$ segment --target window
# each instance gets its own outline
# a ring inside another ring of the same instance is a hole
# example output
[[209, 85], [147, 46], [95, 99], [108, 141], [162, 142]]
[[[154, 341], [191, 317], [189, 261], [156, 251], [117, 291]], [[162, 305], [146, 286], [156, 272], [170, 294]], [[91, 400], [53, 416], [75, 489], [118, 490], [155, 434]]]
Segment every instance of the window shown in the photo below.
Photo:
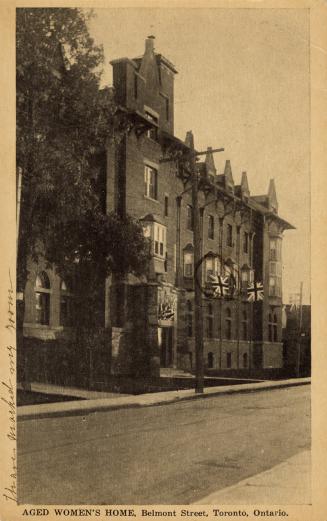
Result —
[[150, 221], [143, 220], [142, 224], [143, 228], [143, 233], [146, 238], [150, 239], [150, 254], [157, 256], [166, 260], [166, 254], [167, 250], [166, 241], [166, 226], [158, 223], [152, 220]]
[[73, 296], [71, 290], [71, 286], [67, 287], [66, 283], [63, 279], [61, 282], [60, 305], [60, 325], [68, 327], [73, 325]]
[[136, 74], [134, 74], [134, 98], [137, 99], [138, 95], [138, 78]]
[[37, 275], [35, 283], [35, 307], [36, 315], [35, 317], [36, 323], [43, 325], [49, 325], [50, 307], [50, 292], [51, 294], [50, 286], [50, 282], [48, 276], [46, 272], [42, 272]]
[[207, 362], [208, 368], [213, 368], [214, 366], [214, 356], [212, 352], [209, 352], [208, 355], [208, 364]]
[[275, 313], [273, 316], [273, 341], [276, 342], [278, 341], [278, 331], [277, 320], [277, 316]]
[[153, 140], [157, 141], [158, 135], [158, 117], [155, 116], [149, 112], [145, 111], [145, 115], [146, 117], [154, 126], [148, 129], [147, 132], [147, 137]]
[[211, 215], [209, 215], [208, 222], [208, 238], [210, 239], [214, 239], [214, 217]]
[[213, 306], [210, 302], [207, 307], [206, 326], [206, 335], [208, 338], [212, 338], [213, 336]]
[[158, 178], [158, 173], [156, 169], [151, 167], [145, 164], [144, 169], [144, 174], [145, 192], [145, 196], [146, 196], [152, 199], [157, 200], [158, 192], [157, 188]]
[[233, 245], [233, 228], [231, 224], [227, 224], [227, 231], [226, 242], [227, 246], [232, 247]]
[[194, 256], [193, 252], [184, 252], [184, 277], [188, 278], [192, 278], [193, 276], [193, 268]]
[[278, 324], [277, 315], [274, 313], [269, 313], [268, 318], [268, 340], [271, 342], [278, 342]]
[[249, 234], [246, 232], [244, 232], [243, 241], [243, 251], [244, 253], [248, 253], [249, 251]]
[[215, 271], [215, 258], [213, 257], [207, 257], [205, 263], [206, 277], [206, 281], [209, 282], [211, 281], [211, 275], [214, 275]]
[[231, 312], [230, 308], [227, 308], [226, 310], [225, 323], [225, 335], [226, 339], [231, 339], [232, 333], [232, 323]]
[[190, 302], [189, 299], [186, 303], [186, 307], [187, 315], [186, 313], [187, 331], [187, 336], [191, 337], [193, 333], [193, 312], [191, 300]]
[[227, 352], [226, 355], [226, 364], [227, 368], [231, 368], [232, 366], [232, 356], [231, 352]]
[[166, 119], [168, 122], [169, 118], [169, 98], [165, 98], [165, 111]]
[[238, 267], [232, 260], [233, 259], [227, 259], [224, 266], [224, 270], [225, 276], [229, 277], [229, 290], [230, 296], [233, 296], [235, 291], [238, 287], [239, 276]]
[[165, 196], [164, 201], [164, 214], [167, 218], [168, 215], [169, 209], [169, 200], [168, 196]]
[[193, 231], [194, 226], [193, 217], [193, 209], [191, 205], [187, 205], [187, 229]]
[[247, 288], [249, 283], [254, 281], [254, 271], [246, 265], [242, 265], [244, 266], [241, 269], [241, 285], [244, 290]]
[[248, 366], [248, 355], [249, 354], [245, 353], [243, 355], [243, 368], [247, 368]]
[[269, 296], [274, 296], [281, 297], [282, 295], [282, 271], [281, 262], [279, 261], [270, 261], [269, 264]]
[[268, 340], [271, 341], [273, 340], [273, 330], [272, 315], [273, 314], [269, 313], [268, 318]]
[[242, 338], [243, 340], [247, 340], [248, 338], [248, 327], [247, 312], [245, 311], [243, 311], [242, 318]]
[[166, 258], [166, 227], [161, 225], [157, 223], [154, 223], [154, 255], [158, 256], [162, 258]]
[[273, 238], [275, 239], [270, 239], [270, 260], [274, 261], [278, 260], [277, 255], [277, 239]]

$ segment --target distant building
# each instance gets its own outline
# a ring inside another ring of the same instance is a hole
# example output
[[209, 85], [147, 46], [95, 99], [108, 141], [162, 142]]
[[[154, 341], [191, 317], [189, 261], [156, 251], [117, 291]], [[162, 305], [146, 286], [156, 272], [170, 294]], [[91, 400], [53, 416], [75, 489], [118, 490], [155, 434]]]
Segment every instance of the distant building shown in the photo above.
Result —
[[[290, 305], [285, 305], [286, 322], [283, 331], [284, 357], [284, 367], [289, 374], [303, 376], [307, 376], [311, 374], [311, 305], [302, 305], [302, 312], [300, 310], [299, 306], [295, 307]], [[300, 328], [300, 313], [302, 313], [302, 323]]]
[[[109, 374], [147, 375], [158, 376], [162, 367], [175, 367], [193, 370], [195, 365], [194, 326], [194, 264], [192, 203], [188, 170], [181, 158], [189, 153], [190, 133], [183, 142], [174, 135], [174, 77], [177, 72], [173, 64], [154, 50], [154, 37], [148, 37], [143, 57], [112, 60], [115, 95], [121, 111], [133, 122], [133, 130], [117, 145], [108, 145], [104, 171], [106, 186], [106, 209], [123, 215], [127, 213], [142, 221], [145, 235], [151, 239], [151, 261], [147, 275], [141, 279], [129, 276], [123, 281], [112, 275], [103, 286], [103, 298], [99, 300], [99, 309], [106, 332], [106, 342], [101, 346], [102, 376], [97, 376], [97, 366], [92, 368], [94, 381], [99, 380]], [[229, 289], [225, 298], [203, 298], [205, 367], [219, 370], [242, 369], [281, 368], [283, 364], [282, 321], [282, 246], [283, 232], [294, 227], [278, 215], [278, 206], [274, 181], [270, 181], [267, 195], [251, 196], [246, 172], [242, 173], [240, 183], [235, 185], [230, 161], [226, 161], [224, 172], [217, 171], [212, 151], [209, 147], [204, 160], [197, 163], [200, 177], [199, 205], [201, 209], [203, 277], [199, 282], [204, 288], [214, 274], [228, 277]], [[42, 266], [35, 266], [26, 290], [25, 335], [30, 338], [48, 339], [65, 338], [73, 345], [75, 341], [75, 330], [72, 322], [73, 288]], [[248, 301], [247, 288], [254, 281], [263, 283], [264, 300], [252, 303]], [[55, 363], [56, 371], [60, 366], [60, 358]]]

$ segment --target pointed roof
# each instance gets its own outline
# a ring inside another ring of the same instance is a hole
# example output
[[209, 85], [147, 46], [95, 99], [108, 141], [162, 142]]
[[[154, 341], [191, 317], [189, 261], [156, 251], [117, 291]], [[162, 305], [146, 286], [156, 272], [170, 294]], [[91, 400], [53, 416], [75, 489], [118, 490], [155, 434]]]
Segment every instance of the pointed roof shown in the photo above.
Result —
[[216, 175], [216, 169], [214, 161], [214, 159], [212, 151], [212, 147], [208, 147], [207, 150], [205, 158], [205, 163], [207, 171], [207, 174]]
[[186, 146], [190, 147], [188, 148], [193, 148], [194, 146], [194, 138], [192, 130], [188, 131], [187, 130], [185, 141]]
[[250, 195], [249, 185], [248, 184], [247, 174], [244, 170], [244, 172], [242, 172], [241, 185], [241, 193], [247, 197], [251, 196]]
[[145, 51], [140, 64], [139, 73], [145, 80], [150, 89], [154, 91], [159, 89], [159, 77], [157, 64], [156, 57], [154, 51], [154, 36], [150, 35], [145, 41]]
[[274, 179], [270, 179], [268, 191], [268, 195], [269, 207], [271, 209], [277, 213], [278, 209], [278, 204], [275, 185]]
[[224, 172], [225, 182], [225, 187], [230, 186], [234, 187], [234, 183], [231, 166], [230, 160], [226, 160]]

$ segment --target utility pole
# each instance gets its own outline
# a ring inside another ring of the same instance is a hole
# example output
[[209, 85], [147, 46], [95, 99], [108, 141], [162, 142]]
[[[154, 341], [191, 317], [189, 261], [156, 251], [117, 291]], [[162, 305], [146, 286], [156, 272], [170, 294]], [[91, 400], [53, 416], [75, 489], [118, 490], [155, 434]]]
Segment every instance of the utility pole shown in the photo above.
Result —
[[[187, 143], [190, 149], [188, 156], [190, 171], [190, 175], [192, 194], [192, 208], [194, 251], [193, 273], [194, 293], [194, 331], [195, 349], [196, 371], [195, 393], [203, 393], [204, 389], [203, 350], [203, 318], [202, 295], [202, 291], [198, 281], [202, 282], [202, 265], [201, 261], [202, 249], [202, 241], [198, 197], [199, 185], [198, 172], [196, 166], [196, 160], [197, 156], [203, 155], [207, 154], [207, 150], [200, 152], [195, 151], [194, 146], [194, 138], [191, 130], [187, 134]], [[163, 163], [174, 161], [174, 158], [164, 158], [159, 161]], [[217, 149], [212, 149], [210, 153], [220, 152], [224, 151], [224, 147]]]
[[[201, 261], [202, 249], [201, 223], [198, 200], [198, 174], [196, 166], [196, 156], [206, 154], [207, 151], [203, 152], [195, 153], [194, 148], [194, 140], [192, 132], [188, 133], [191, 152], [190, 157], [190, 167], [192, 182], [192, 196], [194, 247], [194, 266], [200, 267], [193, 272], [194, 282], [194, 330], [195, 344], [196, 366], [196, 376], [195, 393], [203, 393], [204, 389], [204, 378], [203, 355], [204, 348], [203, 339], [204, 334], [203, 320], [202, 291], [198, 282], [202, 283], [202, 265]], [[219, 152], [225, 149], [216, 149], [211, 152]]]
[[198, 197], [198, 173], [196, 167], [196, 159], [194, 149], [194, 143], [193, 134], [189, 133], [190, 145], [191, 150], [190, 159], [190, 168], [192, 180], [192, 196], [193, 226], [194, 248], [194, 266], [200, 266], [197, 270], [193, 269], [194, 285], [194, 290], [195, 294], [194, 299], [194, 324], [196, 371], [196, 376], [195, 393], [203, 393], [204, 389], [203, 347], [203, 319], [202, 296], [202, 292], [197, 280], [198, 277], [202, 284], [201, 243], [200, 220]]

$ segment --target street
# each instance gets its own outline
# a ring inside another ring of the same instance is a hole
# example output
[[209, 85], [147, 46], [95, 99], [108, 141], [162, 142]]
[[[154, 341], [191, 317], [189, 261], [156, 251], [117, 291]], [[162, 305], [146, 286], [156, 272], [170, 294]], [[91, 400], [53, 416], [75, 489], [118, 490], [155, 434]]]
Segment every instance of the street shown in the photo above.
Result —
[[23, 420], [18, 422], [18, 495], [20, 503], [41, 504], [190, 504], [212, 493], [275, 466], [290, 457], [310, 447], [310, 385], [274, 390], [221, 396], [167, 405], [100, 412], [82, 416], [46, 418], [37, 420]]

